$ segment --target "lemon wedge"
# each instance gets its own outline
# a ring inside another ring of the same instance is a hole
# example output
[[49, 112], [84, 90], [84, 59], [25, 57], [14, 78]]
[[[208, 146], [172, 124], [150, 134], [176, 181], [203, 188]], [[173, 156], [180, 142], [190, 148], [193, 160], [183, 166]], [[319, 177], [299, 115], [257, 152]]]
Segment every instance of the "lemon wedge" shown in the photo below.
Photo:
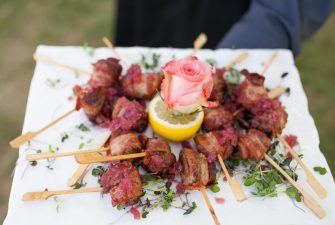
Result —
[[157, 96], [151, 100], [148, 110], [149, 120], [151, 127], [155, 133], [169, 140], [177, 142], [181, 141], [186, 140], [192, 137], [200, 128], [204, 118], [204, 113], [202, 110], [198, 112], [190, 114], [176, 114], [169, 110], [160, 97], [161, 96]]

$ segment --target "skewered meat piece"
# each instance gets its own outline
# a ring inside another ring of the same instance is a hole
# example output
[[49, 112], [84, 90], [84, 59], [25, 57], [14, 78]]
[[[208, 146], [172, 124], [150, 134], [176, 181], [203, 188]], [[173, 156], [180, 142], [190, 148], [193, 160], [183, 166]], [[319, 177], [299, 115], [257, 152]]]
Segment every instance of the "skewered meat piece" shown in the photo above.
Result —
[[176, 157], [175, 156], [171, 151], [169, 144], [166, 140], [160, 140], [153, 138], [149, 138], [147, 141], [145, 150], [146, 154], [144, 158], [143, 164], [144, 168], [151, 172], [152, 173], [160, 174], [164, 174], [168, 173], [169, 168], [170, 168], [174, 165], [176, 161]]
[[137, 135], [134, 133], [128, 132], [130, 133], [124, 133], [119, 135], [115, 137], [113, 136], [110, 141], [110, 154], [113, 155], [121, 155], [135, 153], [140, 152], [142, 148], [142, 145]]
[[256, 129], [251, 128], [247, 133], [246, 135], [243, 135], [239, 137], [238, 142], [238, 151], [236, 155], [242, 159], [250, 159], [254, 160], [259, 161], [264, 158], [264, 154], [267, 152], [269, 147], [270, 147], [271, 141], [266, 135], [266, 134]]
[[118, 83], [120, 74], [122, 70], [122, 66], [119, 64], [119, 60], [115, 58], [106, 58], [108, 59], [103, 59], [99, 60], [94, 64], [93, 65], [93, 72], [91, 76], [91, 78], [88, 82], [88, 84], [92, 87], [96, 87], [101, 86], [106, 87], [110, 87], [114, 86]]
[[209, 131], [217, 130], [225, 128], [230, 127], [233, 125], [233, 115], [230, 111], [225, 110], [223, 106], [218, 106], [220, 107], [212, 108], [205, 108], [204, 112], [205, 112], [204, 120], [202, 126], [204, 130]]
[[233, 147], [237, 145], [237, 135], [233, 128], [229, 128], [225, 130], [214, 131], [203, 134], [197, 135], [194, 138], [197, 148], [200, 152], [204, 154], [210, 159], [210, 158], [214, 158], [215, 159], [217, 154], [220, 154], [223, 160], [225, 160], [232, 154], [233, 148]]
[[281, 133], [284, 128], [286, 124], [288, 115], [284, 108], [279, 100], [264, 99], [254, 106], [251, 110], [254, 115], [254, 116], [251, 122], [251, 127], [258, 129], [266, 133], [276, 135]]
[[215, 182], [215, 178], [216, 170], [214, 163], [208, 163], [205, 155], [195, 150], [188, 148], [182, 148], [179, 158], [182, 166], [181, 175], [182, 180], [183, 184], [189, 187], [198, 188], [203, 188]]
[[114, 107], [112, 115], [112, 126], [121, 129], [122, 131], [126, 131], [131, 130], [138, 132], [143, 132], [146, 128], [148, 124], [148, 120], [147, 115], [144, 108], [139, 102], [135, 101], [129, 101], [126, 97], [122, 97], [117, 100], [117, 101]]
[[101, 182], [103, 189], [103, 193], [110, 193], [112, 200], [112, 206], [123, 205], [128, 205], [136, 203], [142, 195], [142, 184], [140, 175], [138, 170], [128, 161], [123, 161], [121, 162], [114, 162], [110, 163], [109, 168], [106, 172], [102, 177], [102, 182]]
[[162, 78], [163, 78], [161, 74], [157, 73], [142, 73], [141, 69], [139, 65], [132, 65], [128, 70], [124, 77], [123, 75], [122, 82], [123, 92], [126, 97], [130, 99], [145, 99], [149, 100], [153, 98], [156, 93], [156, 90], [159, 90]]
[[103, 105], [100, 113], [96, 118], [95, 120], [97, 124], [102, 124], [107, 123], [109, 126], [110, 119], [111, 121], [113, 109], [116, 102], [120, 97], [119, 93], [116, 88], [111, 87], [106, 90], [106, 98]]
[[217, 68], [215, 73], [213, 75], [213, 89], [210, 97], [209, 100], [214, 101], [216, 101], [222, 103], [224, 99], [225, 94], [227, 91], [227, 81], [223, 79], [224, 73], [225, 73], [225, 69], [219, 69]]
[[246, 70], [242, 70], [241, 72], [245, 77], [244, 81], [243, 81], [237, 89], [236, 93], [237, 97], [237, 102], [241, 104], [245, 108], [249, 109], [261, 100], [265, 98], [267, 98], [267, 92], [264, 86], [264, 82], [265, 78], [262, 76], [256, 73], [250, 73]]
[[95, 122], [95, 118], [100, 112], [102, 108], [106, 98], [106, 89], [102, 87], [93, 88], [89, 87], [83, 91], [83, 96], [82, 94], [79, 98], [79, 103], [82, 108], [89, 119], [90, 121]]

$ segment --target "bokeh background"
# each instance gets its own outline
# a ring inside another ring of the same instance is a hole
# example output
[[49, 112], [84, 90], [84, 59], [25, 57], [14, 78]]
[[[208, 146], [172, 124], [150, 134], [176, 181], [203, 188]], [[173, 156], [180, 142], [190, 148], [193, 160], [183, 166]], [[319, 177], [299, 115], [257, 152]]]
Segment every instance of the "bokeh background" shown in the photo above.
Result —
[[[85, 43], [97, 47], [102, 46], [101, 37], [106, 35], [114, 39], [114, 24], [116, 12], [116, 0], [101, 0], [97, 1], [85, 0], [59, 0], [55, 1], [37, 0], [33, 1], [15, 0], [0, 0], [0, 104], [0, 178], [1, 182], [0, 189], [0, 223], [5, 219], [11, 183], [11, 173], [14, 167], [18, 151], [10, 149], [8, 142], [21, 132], [29, 87], [35, 65], [32, 56], [38, 44], [59, 45], [81, 45]], [[304, 43], [302, 52], [296, 59], [296, 63], [301, 75], [302, 81], [309, 100], [309, 108], [315, 120], [321, 138], [321, 150], [325, 155], [334, 175], [335, 172], [335, 62], [335, 12], [319, 31], [311, 38]]]

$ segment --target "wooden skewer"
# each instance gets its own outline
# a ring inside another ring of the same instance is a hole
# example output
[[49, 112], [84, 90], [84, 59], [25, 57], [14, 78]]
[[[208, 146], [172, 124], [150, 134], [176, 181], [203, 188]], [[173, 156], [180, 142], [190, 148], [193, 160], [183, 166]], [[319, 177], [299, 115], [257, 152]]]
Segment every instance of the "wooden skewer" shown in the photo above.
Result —
[[301, 194], [303, 198], [303, 200], [307, 207], [308, 207], [321, 219], [325, 217], [326, 213], [324, 209], [310, 196], [302, 189], [300, 185], [296, 182], [279, 166], [271, 157], [266, 154], [264, 155], [265, 159], [274, 167], [291, 183]]
[[[72, 186], [76, 184], [80, 179], [82, 179], [85, 174], [85, 173], [90, 165], [91, 164], [80, 164], [79, 166], [74, 173], [69, 179], [67, 184], [68, 186]], [[100, 148], [103, 148], [106, 143], [109, 139], [111, 135], [111, 131], [110, 133], [109, 131], [107, 135], [100, 146]], [[98, 154], [100, 153], [95, 153]]]
[[79, 154], [94, 153], [103, 152], [108, 150], [110, 148], [106, 147], [104, 148], [92, 149], [86, 150], [74, 151], [59, 153], [53, 153], [47, 152], [32, 154], [27, 154], [25, 158], [26, 160], [31, 161], [46, 159], [63, 157], [70, 156], [78, 155]]
[[91, 73], [69, 65], [61, 63], [51, 58], [50, 57], [35, 53], [33, 56], [33, 58], [37, 61], [41, 61], [49, 64], [53, 64], [71, 71], [75, 72], [77, 74], [88, 76], [92, 75], [91, 74]]
[[[79, 166], [73, 174], [68, 180], [67, 186], [68, 185], [70, 187], [74, 186], [79, 180], [83, 178], [83, 177], [86, 173], [88, 168], [89, 168], [90, 164], [80, 164]], [[97, 152], [96, 154], [98, 154]]]
[[147, 154], [144, 152], [140, 152], [142, 153], [137, 153], [121, 155], [113, 156], [105, 156], [99, 155], [92, 153], [83, 154], [75, 155], [75, 160], [76, 158], [77, 163], [82, 164], [89, 164], [93, 163], [106, 162], [120, 160], [124, 160], [136, 158], [140, 158], [145, 156]]
[[203, 46], [207, 41], [207, 35], [204, 33], [200, 33], [197, 37], [193, 43], [193, 49], [190, 55], [194, 55], [197, 51], [203, 47]]
[[14, 139], [9, 143], [12, 148], [18, 148], [23, 144], [27, 142], [35, 137], [49, 128], [62, 120], [71, 114], [76, 111], [76, 109], [72, 109], [61, 116], [57, 119], [47, 125], [36, 131], [29, 131], [26, 133]]
[[115, 47], [107, 37], [103, 37], [102, 40], [106, 46], [112, 50], [116, 56], [116, 57], [122, 61], [127, 65], [125, 66], [129, 66], [130, 65], [129, 61], [124, 58], [115, 48]]
[[229, 71], [232, 68], [237, 64], [240, 63], [246, 59], [249, 55], [247, 52], [241, 52], [238, 56], [233, 59], [225, 68], [225, 70]]
[[276, 58], [278, 54], [277, 50], [276, 52], [274, 52], [271, 56], [269, 60], [265, 65], [262, 72], [261, 71], [261, 75], [264, 75], [268, 69], [269, 67], [273, 62]]
[[316, 178], [309, 169], [303, 161], [298, 155], [290, 146], [283, 137], [279, 134], [278, 133], [277, 137], [283, 144], [288, 151], [299, 164], [302, 167], [306, 174], [308, 183], [321, 199], [323, 199], [327, 196], [327, 192], [326, 190]]
[[237, 201], [244, 201], [246, 198], [246, 196], [240, 184], [236, 180], [232, 179], [227, 169], [221, 156], [221, 155], [218, 154], [217, 157], [222, 168], [225, 176], [227, 179], [229, 185]]
[[23, 201], [31, 201], [46, 200], [51, 197], [53, 196], [60, 195], [77, 194], [82, 193], [101, 192], [102, 192], [103, 189], [99, 187], [100, 188], [90, 188], [80, 189], [66, 190], [50, 191], [32, 192], [28, 192], [23, 195], [22, 200]]
[[205, 189], [200, 189], [201, 192], [204, 199], [209, 210], [214, 221], [216, 225], [220, 225], [220, 223], [212, 206], [210, 202], [206, 192]]
[[268, 96], [270, 99], [274, 99], [280, 96], [286, 92], [286, 88], [280, 86], [278, 87], [277, 87], [273, 89], [268, 92]]

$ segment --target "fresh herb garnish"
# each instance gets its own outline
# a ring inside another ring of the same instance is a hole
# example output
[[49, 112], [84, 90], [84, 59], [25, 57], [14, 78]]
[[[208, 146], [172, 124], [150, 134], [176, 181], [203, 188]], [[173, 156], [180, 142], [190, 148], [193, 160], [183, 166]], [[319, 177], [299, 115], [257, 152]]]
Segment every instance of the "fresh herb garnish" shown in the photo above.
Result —
[[56, 203], [56, 212], [59, 213], [60, 209], [60, 208], [62, 204], [65, 200], [64, 199], [60, 199], [60, 198], [56, 196], [55, 195], [54, 200]]
[[67, 140], [69, 137], [69, 135], [67, 133], [64, 133], [61, 138], [61, 142], [64, 143], [66, 139]]
[[156, 53], [152, 53], [151, 58], [149, 61], [146, 56], [147, 55], [142, 55], [139, 64], [143, 66], [146, 70], [150, 70], [153, 71], [157, 69], [159, 61], [159, 59], [161, 56], [161, 55]]
[[73, 187], [73, 189], [79, 189], [86, 186], [87, 183], [80, 182], [76, 182]]
[[215, 59], [209, 58], [210, 59], [206, 59], [206, 62], [212, 66], [212, 67], [216, 67], [217, 65], [217, 61]]
[[34, 161], [30, 161], [30, 165], [32, 166], [36, 166], [37, 165], [37, 161], [35, 159]]
[[125, 209], [125, 206], [121, 204], [122, 205], [118, 205], [116, 206], [117, 210], [121, 210]]
[[51, 145], [48, 145], [48, 152], [52, 153], [56, 153], [59, 149], [60, 148], [56, 147], [55, 148]]
[[327, 172], [326, 168], [318, 166], [316, 167], [315, 167], [312, 169], [316, 172], [317, 172], [322, 175], [325, 175]]
[[102, 166], [101, 167], [100, 165], [92, 169], [92, 176], [94, 176], [98, 178], [98, 183], [101, 184], [101, 178], [103, 174], [108, 170]]
[[77, 148], [81, 149], [86, 145], [84, 143], [80, 143], [79, 147]]
[[197, 206], [195, 202], [192, 202], [192, 206], [189, 207], [183, 214], [183, 215], [187, 215], [192, 213], [194, 210], [195, 208], [196, 210]]
[[[146, 174], [141, 176], [143, 181], [142, 185], [143, 189], [143, 194], [137, 207], [137, 208], [141, 208], [142, 214], [142, 218], [146, 218], [151, 211], [156, 208], [161, 208], [165, 211], [168, 211], [171, 207], [179, 209], [184, 211], [184, 215], [191, 214], [196, 207], [196, 205], [194, 202], [190, 203], [187, 198], [188, 192], [181, 195], [177, 196], [177, 193], [166, 185], [164, 180], [160, 177], [154, 175]], [[177, 200], [181, 201], [180, 206], [177, 202]]]
[[91, 138], [85, 143], [90, 144], [93, 140], [93, 138]]
[[227, 94], [230, 96], [232, 96], [233, 92], [233, 90], [241, 81], [241, 76], [240, 71], [237, 70], [232, 68], [224, 74], [224, 79], [227, 80], [228, 83], [227, 88]]
[[82, 48], [89, 56], [93, 57], [95, 54], [95, 48], [92, 47], [88, 45], [89, 44], [85, 42], [82, 47]]
[[214, 193], [216, 193], [220, 191], [220, 187], [218, 185], [214, 185], [210, 187], [210, 190]]
[[[261, 161], [257, 163], [251, 161], [246, 172], [247, 174], [244, 178], [244, 185], [247, 186], [254, 187], [256, 190], [251, 192], [253, 195], [261, 197], [277, 197], [279, 193], [285, 193], [292, 198], [296, 199], [298, 201], [300, 197], [300, 193], [295, 193], [298, 191], [291, 188], [292, 186], [287, 187], [283, 192], [282, 188], [287, 184], [285, 178], [274, 168], [270, 164], [265, 161]], [[274, 142], [271, 146], [268, 152], [268, 155], [281, 166], [292, 179], [296, 180], [299, 178], [295, 172], [295, 168], [291, 167], [292, 158], [285, 155], [277, 152], [275, 148], [278, 143]]]
[[82, 131], [83, 132], [89, 132], [90, 130], [91, 129], [82, 123], [81, 124], [76, 126], [76, 128]]
[[295, 187], [291, 186], [289, 187], [285, 190], [285, 192], [289, 197], [294, 199], [298, 202], [301, 202], [301, 194]]
[[53, 80], [49, 78], [47, 78], [46, 83], [47, 85], [51, 87], [55, 87], [61, 83], [61, 79], [57, 78], [59, 79], [55, 79]]

